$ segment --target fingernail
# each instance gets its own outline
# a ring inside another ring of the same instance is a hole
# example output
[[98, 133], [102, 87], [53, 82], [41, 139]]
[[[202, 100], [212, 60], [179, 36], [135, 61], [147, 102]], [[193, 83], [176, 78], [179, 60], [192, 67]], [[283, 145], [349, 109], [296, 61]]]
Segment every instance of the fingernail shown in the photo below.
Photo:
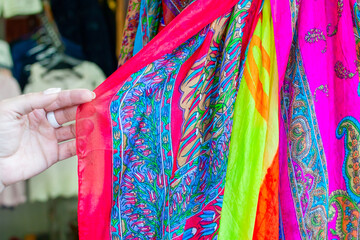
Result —
[[96, 95], [93, 91], [92, 93], [92, 99], [95, 99], [96, 97]]
[[43, 92], [46, 96], [47, 95], [61, 92], [61, 88], [50, 88], [46, 90]]

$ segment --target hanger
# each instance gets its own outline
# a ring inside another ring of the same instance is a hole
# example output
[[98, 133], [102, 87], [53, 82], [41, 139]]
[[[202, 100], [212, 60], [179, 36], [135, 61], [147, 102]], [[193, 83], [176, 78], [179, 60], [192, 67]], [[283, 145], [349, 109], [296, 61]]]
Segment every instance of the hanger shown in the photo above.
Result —
[[[52, 14], [49, 2], [44, 0], [44, 13], [40, 15], [40, 18], [45, 30], [45, 34], [50, 40], [52, 47], [56, 49], [55, 53], [51, 56], [49, 60], [42, 62], [42, 65], [48, 69], [44, 74], [56, 69], [64, 69], [68, 68], [72, 69], [82, 63], [84, 61], [69, 56], [64, 53], [65, 47], [61, 39], [60, 34], [52, 17]], [[81, 77], [80, 73], [75, 73]]]
[[77, 66], [83, 62], [82, 60], [79, 60], [70, 56], [66, 55], [65, 53], [59, 52], [60, 53], [55, 53], [51, 58], [49, 63], [44, 66], [47, 68], [47, 72], [51, 71], [52, 70], [58, 69], [73, 68]]

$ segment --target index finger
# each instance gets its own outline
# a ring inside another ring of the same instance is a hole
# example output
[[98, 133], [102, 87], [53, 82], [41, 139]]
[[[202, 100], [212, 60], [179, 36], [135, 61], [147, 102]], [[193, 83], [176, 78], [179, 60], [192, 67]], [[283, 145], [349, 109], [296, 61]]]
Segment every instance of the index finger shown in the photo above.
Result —
[[67, 90], [60, 92], [54, 102], [45, 107], [45, 111], [54, 111], [58, 109], [66, 108], [76, 106], [84, 103], [89, 102], [95, 98], [95, 93], [91, 92], [90, 90], [82, 89], [75, 89], [73, 90]]

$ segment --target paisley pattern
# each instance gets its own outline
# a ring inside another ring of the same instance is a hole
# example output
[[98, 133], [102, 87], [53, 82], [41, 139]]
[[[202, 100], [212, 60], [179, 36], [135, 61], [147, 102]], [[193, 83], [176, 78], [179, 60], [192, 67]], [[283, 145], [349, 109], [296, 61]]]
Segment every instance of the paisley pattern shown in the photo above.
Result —
[[354, 202], [359, 203], [360, 201], [360, 169], [359, 164], [360, 158], [359, 153], [360, 147], [359, 149], [360, 123], [354, 118], [349, 116], [344, 118], [339, 124], [336, 131], [336, 137], [339, 139], [344, 138], [345, 159], [343, 165], [343, 176], [346, 184], [346, 188], [349, 195]]
[[[251, 4], [250, 0], [242, 0], [232, 10], [216, 20], [209, 26], [183, 44], [171, 53], [164, 56], [131, 76], [122, 87], [112, 101], [110, 108], [113, 125], [113, 202], [111, 218], [111, 232], [113, 238], [124, 239], [173, 239], [178, 237], [183, 239], [216, 238], [218, 229], [223, 198], [232, 124], [232, 119], [237, 89], [239, 85], [241, 62], [242, 34]], [[181, 137], [178, 151], [174, 150], [174, 144], [171, 134], [173, 130], [172, 114], [174, 110], [173, 102], [178, 102], [182, 113]], [[176, 87], [180, 80], [181, 68], [193, 54], [204, 51], [195, 61], [179, 86], [179, 100]]]
[[297, 19], [298, 18], [298, 14], [301, 2], [301, 0], [289, 0], [289, 5], [290, 9], [291, 19], [292, 30], [295, 31]]
[[328, 38], [329, 37], [331, 37], [335, 35], [338, 31], [338, 27], [340, 19], [343, 13], [344, 1], [345, 0], [337, 0], [337, 21], [335, 25], [334, 25], [330, 23], [328, 24], [326, 30]]
[[[353, 0], [318, 1], [314, 0], [224, 0], [220, 3], [214, 0], [131, 0], [121, 56], [120, 65], [132, 56], [131, 62], [121, 68], [96, 90], [97, 98], [79, 108], [77, 127], [77, 146], [79, 157], [79, 177], [80, 181], [79, 210], [80, 240], [97, 239], [254, 239], [275, 238], [297, 240], [304, 239], [359, 239], [360, 208], [359, 123], [360, 89], [359, 78], [360, 68], [359, 5]], [[274, 26], [256, 31], [256, 27], [267, 22]], [[237, 118], [233, 119], [236, 98], [236, 113]]]
[[351, 72], [347, 69], [341, 61], [337, 61], [335, 64], [334, 69], [335, 72], [337, 77], [341, 79], [349, 79], [355, 76], [355, 74]]
[[170, 105], [175, 75], [181, 65], [179, 62], [184, 62], [199, 46], [203, 41], [208, 29], [184, 43], [174, 54], [168, 54], [132, 76], [119, 92], [116, 99], [111, 103], [111, 112], [114, 123], [113, 133], [114, 137], [114, 185], [122, 191], [120, 196], [114, 196], [115, 200], [112, 215], [112, 222], [113, 232], [115, 236], [119, 234], [124, 238], [138, 236], [142, 238], [152, 238], [156, 236], [165, 236], [168, 231], [166, 222], [169, 218], [169, 205], [165, 206], [169, 193], [169, 179], [171, 175], [172, 161], [171, 138], [169, 134], [170, 120]]
[[315, 89], [313, 97], [315, 103], [316, 102], [318, 101], [317, 95], [318, 91], [323, 93], [324, 94], [328, 97], [329, 95], [329, 90], [327, 84], [323, 85], [321, 85]]
[[354, 32], [356, 43], [356, 58], [357, 56], [355, 63], [357, 71], [359, 77], [359, 81], [357, 91], [358, 96], [360, 97], [360, 35], [359, 37], [360, 29], [360, 13], [359, 4], [356, 2], [353, 7], [353, 18]]
[[288, 169], [292, 195], [302, 239], [327, 239], [328, 187], [328, 177], [326, 161], [314, 109], [312, 97], [304, 70], [302, 59], [296, 41], [292, 46], [290, 59], [294, 59], [288, 65], [284, 83], [281, 93], [281, 97], [282, 115], [287, 134], [288, 143]]
[[[213, 128], [214, 123], [221, 121], [222, 115], [216, 116], [214, 109], [220, 113], [224, 113], [232, 106], [234, 97], [235, 90], [239, 84], [236, 80], [239, 74], [239, 69], [234, 63], [240, 61], [241, 39], [242, 35], [237, 35], [236, 29], [241, 29], [245, 26], [241, 22], [232, 20], [228, 30], [226, 29], [224, 23], [219, 24], [215, 33], [207, 56], [196, 62], [181, 85], [182, 97], [180, 101], [180, 105], [183, 110], [185, 120], [182, 129], [183, 137], [180, 142], [180, 146], [177, 159], [179, 167], [187, 163], [199, 153], [202, 143], [212, 141], [209, 130]], [[246, 10], [250, 9], [250, 4], [242, 6], [239, 3], [232, 15], [242, 20], [246, 15]], [[226, 48], [224, 53], [222, 53], [224, 44], [218, 41], [219, 37], [227, 30], [227, 35], [225, 44]], [[217, 62], [221, 62], [223, 70], [222, 77], [216, 68]], [[219, 58], [223, 55], [227, 56], [223, 60]], [[194, 104], [198, 104], [198, 108], [193, 108]], [[229, 95], [223, 95], [228, 92], [232, 93]], [[246, 3], [252, 3], [249, 1], [243, 1]]]
[[[324, 41], [325, 45], [323, 49], [320, 52], [325, 53], [327, 49], [327, 41], [326, 36], [325, 36], [323, 31], [319, 28], [311, 28], [307, 33], [305, 37], [305, 41], [308, 43], [312, 43], [312, 44], [317, 42]], [[336, 24], [329, 23], [326, 27], [326, 33], [327, 37], [332, 37], [336, 35], [338, 31], [338, 27], [343, 11], [344, 4], [343, 0], [337, 0], [337, 20]], [[331, 11], [329, 14], [333, 14]], [[329, 9], [331, 9], [330, 6]]]
[[358, 205], [350, 198], [346, 191], [340, 190], [335, 190], [330, 196], [329, 219], [329, 221], [336, 221], [335, 225], [335, 229], [331, 228], [330, 231], [333, 239], [338, 237], [340, 239], [358, 239], [358, 232], [360, 217], [360, 209]]
[[327, 43], [326, 38], [322, 30], [317, 28], [312, 28], [314, 29], [309, 30], [305, 37], [305, 41], [309, 43], [314, 43], [322, 41], [324, 41], [325, 45], [323, 49], [320, 51], [323, 53], [325, 53], [327, 48]]
[[359, 234], [360, 208], [360, 186], [359, 175], [360, 177], [359, 162], [360, 158], [359, 154], [360, 146], [359, 142], [360, 138], [360, 123], [353, 117], [349, 116], [342, 119], [336, 130], [336, 136], [339, 140], [344, 138], [344, 145], [345, 153], [342, 171], [346, 186], [347, 191], [339, 190], [334, 191], [330, 196], [330, 202], [329, 217], [330, 221], [336, 222], [335, 229], [330, 229], [331, 234], [335, 237], [339, 237], [341, 239], [357, 239]]
[[[358, 89], [358, 75], [354, 70], [354, 66], [358, 66], [357, 54], [353, 34], [357, 35], [358, 17], [358, 4], [353, 1], [340, 0], [324, 2], [313, 0], [302, 0], [293, 32], [293, 43], [281, 92], [282, 121], [286, 131], [280, 135], [280, 194], [284, 236], [288, 239], [359, 239], [359, 199], [360, 187], [358, 159], [351, 157], [358, 154], [356, 150], [358, 146], [356, 141], [352, 145], [352, 140], [357, 138], [358, 122], [353, 118], [344, 116], [354, 115], [358, 113], [359, 104], [358, 93], [354, 90]], [[345, 138], [345, 145], [339, 144], [338, 139]], [[345, 153], [344, 161], [341, 153]], [[283, 156], [287, 152], [287, 159]]]
[[[353, 20], [353, 24], [356, 29], [355, 34], [356, 32], [356, 35], [360, 32], [360, 14], [359, 3], [355, 2], [353, 6], [353, 10], [352, 14]], [[357, 38], [358, 40], [359, 36], [356, 36]]]

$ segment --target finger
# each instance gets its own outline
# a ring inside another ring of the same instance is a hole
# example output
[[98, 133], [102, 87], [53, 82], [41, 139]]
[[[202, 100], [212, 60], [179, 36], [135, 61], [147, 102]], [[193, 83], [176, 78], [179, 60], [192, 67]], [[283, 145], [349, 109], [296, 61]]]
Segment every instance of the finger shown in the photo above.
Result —
[[71, 121], [75, 120], [76, 116], [77, 106], [73, 106], [75, 107], [71, 107], [58, 110], [54, 112], [55, 116], [55, 117], [57, 121], [60, 125]]
[[41, 92], [21, 95], [17, 97], [4, 100], [0, 102], [0, 105], [4, 108], [19, 114], [21, 115], [25, 115], [31, 112], [36, 109], [45, 109], [48, 111], [52, 111], [61, 108], [77, 105], [91, 101], [95, 95], [91, 91], [84, 89], [77, 89], [75, 90], [69, 90], [51, 94], [45, 94]]
[[66, 140], [74, 139], [75, 137], [75, 125], [73, 124], [71, 125], [62, 127], [55, 130], [56, 137], [58, 141], [59, 142], [68, 141]]
[[58, 158], [59, 160], [63, 160], [71, 157], [75, 155], [76, 153], [76, 142], [77, 141], [74, 140], [70, 141], [59, 144], [58, 151]]
[[4, 100], [0, 104], [9, 110], [17, 113], [21, 115], [25, 115], [31, 112], [36, 109], [42, 109], [54, 102], [57, 99], [58, 93], [54, 94], [45, 95], [42, 93], [31, 93], [29, 94], [21, 95], [17, 97]]
[[54, 110], [70, 107], [76, 106], [84, 103], [89, 102], [95, 98], [95, 93], [91, 92], [90, 90], [82, 89], [75, 89], [73, 90], [68, 90], [60, 92], [57, 97], [56, 100], [49, 105], [45, 107], [46, 112], [47, 111], [56, 111]]

